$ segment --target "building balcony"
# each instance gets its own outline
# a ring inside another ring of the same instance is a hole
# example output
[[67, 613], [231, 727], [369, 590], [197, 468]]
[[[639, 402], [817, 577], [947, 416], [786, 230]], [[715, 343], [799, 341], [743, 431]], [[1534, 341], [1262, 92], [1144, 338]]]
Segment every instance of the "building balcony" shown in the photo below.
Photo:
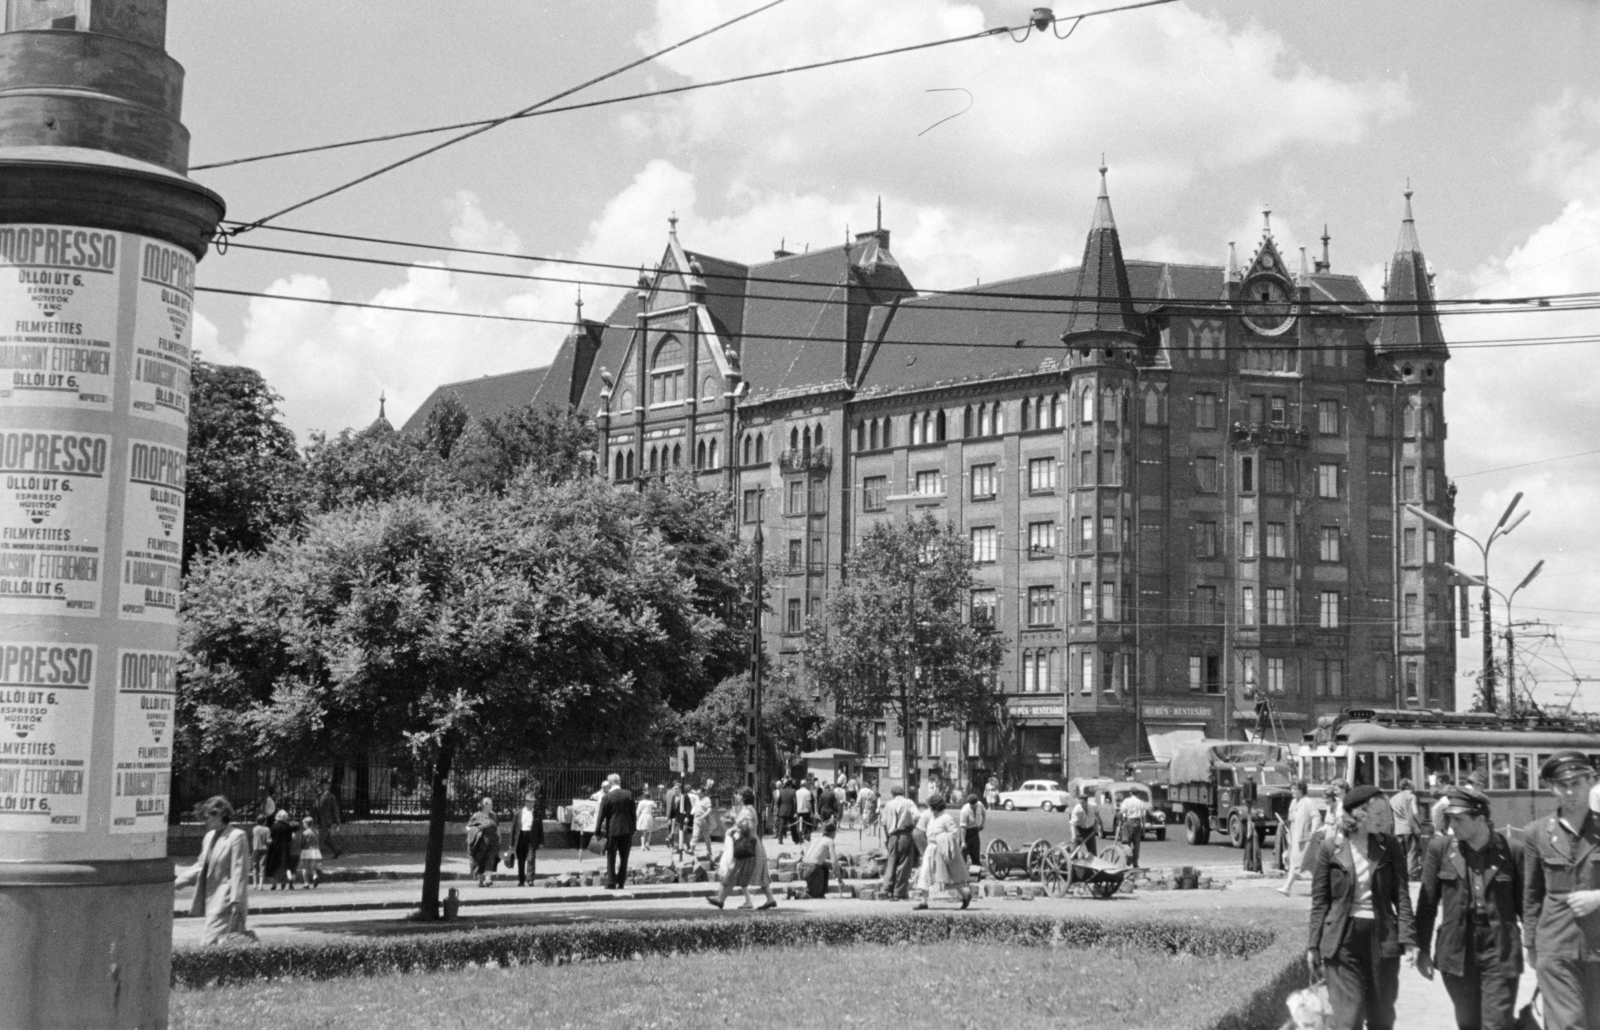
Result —
[[1240, 421], [1233, 423], [1230, 432], [1230, 440], [1236, 446], [1249, 445], [1261, 445], [1291, 447], [1305, 449], [1310, 446], [1311, 433], [1303, 426], [1274, 422], [1252, 422]]
[[821, 447], [814, 447], [809, 449], [787, 450], [780, 453], [779, 458], [780, 469], [784, 473], [799, 473], [830, 470], [832, 466], [831, 448]]

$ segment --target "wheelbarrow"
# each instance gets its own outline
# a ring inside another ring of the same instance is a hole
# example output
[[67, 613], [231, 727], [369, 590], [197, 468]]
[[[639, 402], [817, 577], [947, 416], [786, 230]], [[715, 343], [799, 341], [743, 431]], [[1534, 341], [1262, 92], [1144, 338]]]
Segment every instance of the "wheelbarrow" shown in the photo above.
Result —
[[1097, 898], [1110, 898], [1120, 890], [1130, 868], [1130, 853], [1127, 847], [1119, 843], [1108, 843], [1100, 848], [1097, 855], [1090, 855], [1082, 844], [1073, 847], [1063, 844], [1049, 850], [1044, 857], [1042, 877], [1047, 894], [1053, 898], [1065, 897], [1074, 892], [1083, 892]]
[[982, 866], [987, 876], [994, 879], [1006, 879], [1014, 871], [1021, 871], [1026, 879], [1039, 879], [1043, 874], [1045, 857], [1051, 850], [1051, 844], [1045, 839], [1035, 840], [1021, 850], [1013, 850], [1005, 840], [996, 838], [984, 850]]

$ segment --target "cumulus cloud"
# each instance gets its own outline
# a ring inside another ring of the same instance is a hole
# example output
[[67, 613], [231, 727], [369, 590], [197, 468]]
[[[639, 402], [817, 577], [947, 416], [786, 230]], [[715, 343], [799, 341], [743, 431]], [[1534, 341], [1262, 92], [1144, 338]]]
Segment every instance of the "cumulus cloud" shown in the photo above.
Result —
[[[1543, 575], [1517, 597], [1517, 617], [1559, 624], [1565, 649], [1581, 676], [1600, 676], [1600, 597], [1591, 586], [1600, 576], [1600, 544], [1593, 535], [1594, 512], [1600, 509], [1600, 455], [1533, 465], [1482, 475], [1469, 473], [1600, 449], [1600, 400], [1591, 385], [1600, 375], [1600, 344], [1586, 342], [1528, 347], [1471, 347], [1471, 342], [1593, 335], [1594, 312], [1535, 308], [1518, 314], [1465, 316], [1448, 320], [1447, 334], [1459, 345], [1450, 369], [1449, 408], [1459, 414], [1451, 423], [1450, 465], [1459, 479], [1458, 524], [1464, 529], [1488, 531], [1518, 490], [1533, 513], [1512, 536], [1495, 545], [1492, 571], [1498, 586], [1509, 589], [1540, 559], [1547, 561]], [[1570, 93], [1532, 112], [1529, 182], [1551, 191], [1564, 202], [1559, 214], [1504, 254], [1458, 276], [1478, 296], [1520, 296], [1600, 291], [1600, 99]], [[1541, 677], [1540, 700], [1564, 701], [1573, 691], [1571, 670], [1548, 641], [1531, 669]], [[1476, 671], [1481, 638], [1468, 646], [1460, 667]], [[1600, 690], [1591, 684], [1578, 695], [1593, 709], [1600, 708]], [[1475, 552], [1467, 567], [1479, 568]], [[1532, 645], [1537, 630], [1525, 634]]]

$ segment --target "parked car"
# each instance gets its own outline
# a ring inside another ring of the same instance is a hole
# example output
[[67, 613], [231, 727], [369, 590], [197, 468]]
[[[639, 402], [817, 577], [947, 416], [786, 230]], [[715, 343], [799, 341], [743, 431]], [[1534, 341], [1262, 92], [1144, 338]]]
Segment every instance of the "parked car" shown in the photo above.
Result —
[[1145, 835], [1159, 841], [1166, 840], [1166, 813], [1155, 806], [1152, 791], [1148, 785], [1134, 781], [1114, 781], [1097, 788], [1096, 797], [1101, 836], [1108, 839], [1114, 836], [1120, 804], [1130, 792], [1140, 795], [1150, 807], [1144, 825]]
[[1071, 795], [1055, 780], [1027, 780], [1016, 790], [1003, 792], [999, 795], [1001, 807], [1007, 810], [1037, 808], [1047, 811], [1065, 810], [1071, 807]]

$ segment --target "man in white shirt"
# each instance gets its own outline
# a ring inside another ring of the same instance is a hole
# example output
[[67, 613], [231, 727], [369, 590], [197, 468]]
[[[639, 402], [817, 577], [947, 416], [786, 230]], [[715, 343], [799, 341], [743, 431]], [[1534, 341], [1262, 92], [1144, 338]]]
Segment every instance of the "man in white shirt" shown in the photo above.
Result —
[[814, 797], [807, 781], [802, 781], [796, 790], [796, 811], [802, 834], [802, 840], [809, 840], [811, 836], [814, 813]]
[[1422, 855], [1420, 825], [1417, 801], [1411, 779], [1401, 779], [1398, 785], [1399, 789], [1389, 800], [1395, 823], [1394, 833], [1407, 856], [1409, 879], [1413, 882], [1421, 882], [1421, 859]]
[[1139, 858], [1145, 824], [1149, 811], [1149, 805], [1137, 791], [1129, 790], [1118, 806], [1118, 814], [1120, 818], [1120, 832], [1123, 840], [1131, 850], [1131, 865], [1135, 868], [1139, 867]]
[[917, 806], [906, 797], [904, 786], [898, 785], [891, 788], [892, 798], [883, 806], [881, 818], [887, 837], [886, 847], [888, 860], [882, 887], [890, 900], [908, 900], [911, 878], [916, 864], [916, 849], [912, 836], [919, 815]]
[[1075, 843], [1083, 848], [1089, 857], [1097, 856], [1098, 824], [1098, 810], [1091, 796], [1081, 794], [1076, 800], [1069, 817], [1075, 833]]
[[976, 794], [968, 794], [959, 813], [959, 821], [963, 836], [963, 852], [968, 863], [982, 868], [981, 832], [986, 822], [987, 807]]

